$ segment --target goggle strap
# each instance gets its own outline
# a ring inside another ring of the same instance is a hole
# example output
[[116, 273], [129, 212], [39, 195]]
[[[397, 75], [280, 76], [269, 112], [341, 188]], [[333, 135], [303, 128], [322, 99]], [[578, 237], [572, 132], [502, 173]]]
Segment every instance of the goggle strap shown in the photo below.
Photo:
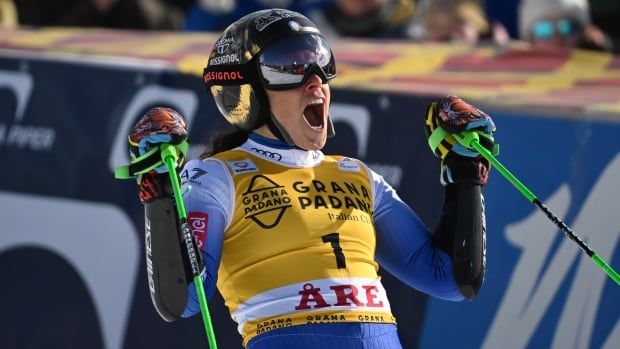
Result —
[[331, 138], [336, 135], [335, 130], [331, 117], [328, 114], [327, 121], [327, 138]]
[[270, 131], [279, 139], [286, 143], [290, 146], [296, 146], [292, 139], [284, 129], [278, 122], [273, 114], [269, 111], [269, 116], [266, 123]]

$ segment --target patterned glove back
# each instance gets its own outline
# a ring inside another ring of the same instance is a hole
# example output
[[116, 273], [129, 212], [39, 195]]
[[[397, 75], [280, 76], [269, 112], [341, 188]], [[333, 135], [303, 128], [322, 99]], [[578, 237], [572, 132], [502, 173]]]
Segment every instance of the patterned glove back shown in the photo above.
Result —
[[425, 129], [428, 138], [439, 127], [445, 130], [448, 134], [434, 150], [436, 156], [442, 159], [441, 174], [440, 180], [443, 185], [459, 182], [469, 182], [482, 185], [486, 184], [488, 180], [488, 173], [490, 166], [487, 160], [478, 154], [475, 150], [469, 149], [459, 144], [451, 134], [458, 134], [464, 131], [474, 131], [479, 133], [480, 144], [491, 151], [494, 149], [493, 134], [497, 128], [489, 115], [456, 96], [447, 96], [429, 105], [426, 115]]
[[[134, 159], [145, 153], [154, 146], [157, 146], [162, 143], [178, 144], [187, 139], [188, 135], [187, 123], [185, 118], [176, 111], [170, 108], [156, 107], [149, 110], [141, 118], [131, 131], [129, 137], [130, 150]], [[163, 166], [156, 169], [157, 173], [163, 173], [167, 172], [166, 166]], [[184, 159], [179, 159], [179, 163], [183, 163]]]
[[[129, 137], [130, 150], [132, 159], [136, 159], [147, 152], [153, 147], [158, 146], [162, 143], [167, 143], [175, 145], [187, 140], [188, 132], [186, 119], [179, 113], [173, 109], [161, 107], [156, 107], [149, 110], [141, 118], [130, 132]], [[143, 204], [170, 192], [167, 166], [163, 165], [153, 170], [138, 177], [138, 182], [140, 187], [139, 194], [139, 199]], [[178, 152], [179, 158], [177, 162], [177, 168], [181, 167], [185, 161], [183, 152]]]
[[[437, 127], [441, 127], [449, 134], [435, 150], [435, 154], [443, 160], [451, 152], [468, 157], [476, 157], [479, 155], [476, 151], [466, 148], [458, 143], [450, 134], [466, 131], [476, 131], [484, 136], [480, 138], [480, 142], [486, 149], [493, 150], [493, 145], [492, 136], [496, 129], [493, 121], [489, 115], [458, 97], [454, 96], [447, 96], [429, 105], [426, 115], [426, 133], [428, 138]], [[487, 135], [490, 137], [483, 137]]]

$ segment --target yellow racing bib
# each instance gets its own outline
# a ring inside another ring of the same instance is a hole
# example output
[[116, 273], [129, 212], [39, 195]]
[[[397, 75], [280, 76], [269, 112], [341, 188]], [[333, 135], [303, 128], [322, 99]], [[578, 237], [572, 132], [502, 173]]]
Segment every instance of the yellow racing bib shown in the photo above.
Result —
[[370, 322], [395, 323], [385, 291], [377, 274], [378, 266], [374, 260], [375, 234], [373, 223], [373, 196], [367, 170], [359, 161], [350, 158], [325, 156], [323, 160], [312, 167], [292, 167], [268, 160], [242, 150], [233, 150], [215, 155], [227, 168], [234, 184], [235, 202], [231, 222], [225, 233], [217, 285], [244, 339], [244, 345], [255, 335], [281, 327], [320, 322]]

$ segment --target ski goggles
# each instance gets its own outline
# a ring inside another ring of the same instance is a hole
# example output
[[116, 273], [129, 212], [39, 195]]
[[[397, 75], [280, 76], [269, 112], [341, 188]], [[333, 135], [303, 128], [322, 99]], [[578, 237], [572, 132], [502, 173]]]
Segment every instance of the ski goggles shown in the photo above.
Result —
[[573, 35], [578, 32], [580, 25], [576, 21], [566, 18], [555, 21], [551, 20], [541, 20], [534, 22], [531, 28], [533, 37], [540, 40], [548, 40], [556, 34], [561, 37], [569, 37]]
[[286, 38], [268, 46], [258, 56], [259, 74], [265, 88], [272, 90], [281, 90], [294, 88], [304, 85], [311, 75], [315, 74], [321, 78], [322, 82], [326, 83], [336, 76], [335, 60], [331, 49], [326, 39], [319, 35], [312, 34], [298, 35]]

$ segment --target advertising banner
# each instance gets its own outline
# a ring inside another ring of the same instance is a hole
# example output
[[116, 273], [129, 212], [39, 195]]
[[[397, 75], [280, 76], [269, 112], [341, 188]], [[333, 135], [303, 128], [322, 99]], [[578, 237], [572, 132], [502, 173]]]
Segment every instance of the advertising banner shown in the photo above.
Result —
[[[175, 67], [150, 61], [88, 60], [17, 56], [0, 58], [0, 268], [1, 348], [199, 348], [207, 345], [200, 317], [166, 323], [155, 312], [147, 290], [142, 207], [138, 201], [136, 182], [114, 180], [113, 169], [129, 162], [126, 134], [141, 115], [152, 106], [170, 106], [180, 111], [190, 122], [190, 157], [197, 157], [214, 133], [227, 127], [198, 76], [179, 72]], [[616, 348], [620, 346], [620, 288], [495, 170], [485, 191], [487, 222], [487, 270], [485, 284], [475, 301], [455, 303], [433, 299], [405, 286], [387, 273], [382, 273], [404, 348]], [[608, 263], [620, 269], [619, 228], [620, 123], [611, 119], [568, 118], [560, 108], [554, 116], [529, 110], [526, 117], [507, 107], [488, 110], [498, 126], [499, 159]], [[439, 183], [439, 160], [429, 151], [423, 125], [426, 105], [437, 96], [391, 91], [362, 91], [350, 86], [333, 87], [331, 114], [338, 135], [328, 141], [325, 153], [337, 153], [362, 159], [390, 182], [432, 230], [440, 215], [443, 189]], [[241, 340], [218, 294], [209, 303], [220, 348], [241, 348]]]
[[[476, 300], [454, 304], [429, 299], [420, 348], [446, 348], [457, 344], [461, 348], [616, 348], [620, 345], [620, 288], [571, 240], [560, 231], [537, 207], [530, 203], [498, 173], [494, 171], [485, 191], [487, 215], [487, 270], [485, 284]], [[598, 254], [617, 270], [620, 263], [620, 219], [617, 208], [620, 204], [620, 189], [615, 183], [620, 177], [620, 142], [616, 139], [620, 131], [620, 124], [577, 120], [533, 118], [501, 113], [495, 117], [498, 127], [497, 138], [501, 146], [499, 159], [563, 221]]]
[[[196, 157], [214, 132], [228, 127], [197, 78], [168, 71], [41, 60], [21, 60], [0, 59], [0, 102], [4, 111], [0, 123], [0, 159], [5, 165], [0, 175], [0, 203], [3, 208], [0, 241], [0, 271], [14, 283], [0, 290], [6, 309], [0, 343], [1, 347], [22, 347], [27, 340], [37, 344], [51, 342], [60, 347], [75, 345], [106, 348], [169, 347], [198, 347], [205, 344], [199, 317], [167, 324], [155, 314], [147, 290], [143, 245], [143, 211], [138, 201], [136, 181], [118, 181], [113, 178], [113, 168], [129, 163], [126, 134], [144, 112], [154, 106], [171, 106], [186, 116], [190, 125], [191, 154]], [[326, 153], [336, 152], [363, 159], [395, 186], [425, 220], [436, 219], [441, 203], [441, 188], [438, 182], [438, 164], [426, 147], [422, 121], [427, 99], [335, 90], [331, 113], [338, 135], [330, 141]], [[410, 330], [402, 332], [403, 340], [413, 346], [418, 338], [426, 297], [404, 286], [388, 274], [383, 281], [391, 294], [394, 313]], [[210, 304], [220, 344], [227, 348], [239, 347], [241, 338], [217, 294]], [[402, 125], [396, 135], [393, 129], [400, 119], [399, 109], [417, 110], [410, 118], [417, 121]], [[399, 139], [410, 139], [405, 147]]]

